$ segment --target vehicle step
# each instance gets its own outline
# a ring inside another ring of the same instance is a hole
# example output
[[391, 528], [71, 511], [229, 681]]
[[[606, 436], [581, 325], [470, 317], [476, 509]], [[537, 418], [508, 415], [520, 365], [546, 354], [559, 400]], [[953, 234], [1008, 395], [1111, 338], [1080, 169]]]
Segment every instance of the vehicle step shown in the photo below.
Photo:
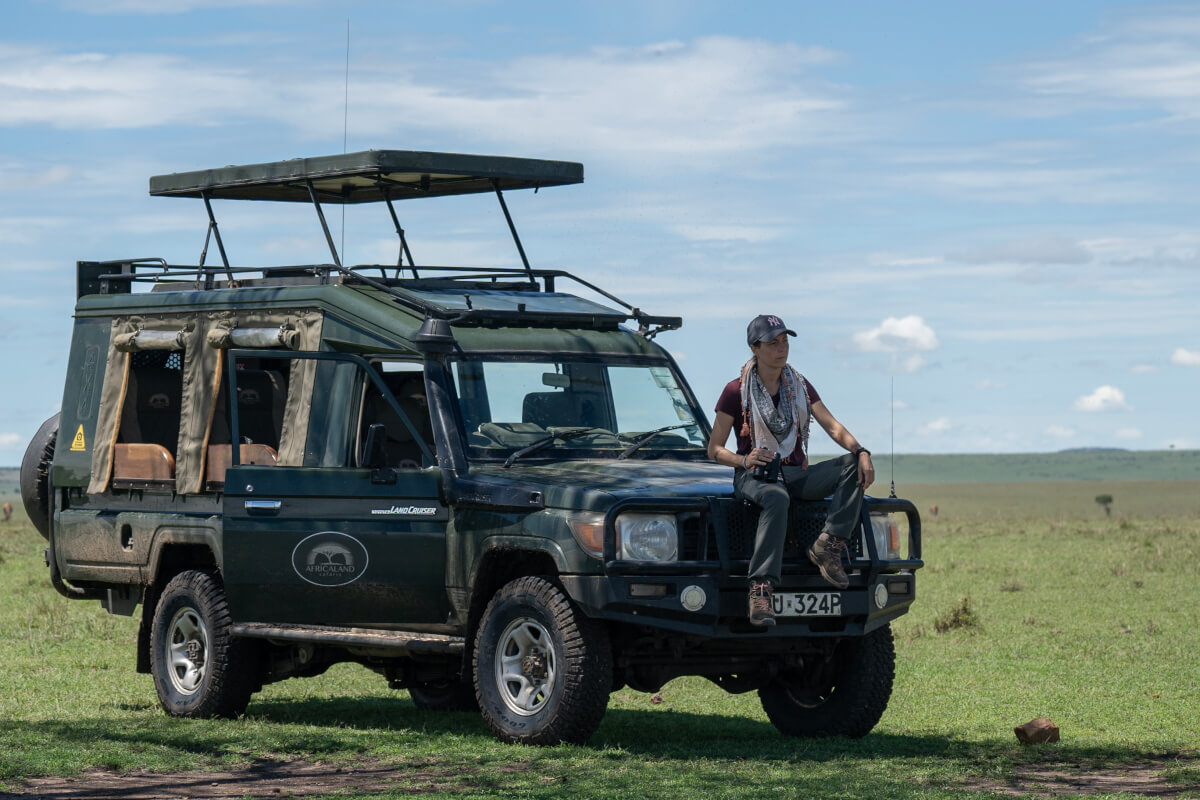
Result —
[[238, 623], [231, 626], [231, 633], [236, 636], [284, 641], [296, 641], [338, 646], [367, 648], [407, 653], [461, 654], [465, 648], [465, 638], [431, 633], [388, 631], [361, 628], [255, 623]]

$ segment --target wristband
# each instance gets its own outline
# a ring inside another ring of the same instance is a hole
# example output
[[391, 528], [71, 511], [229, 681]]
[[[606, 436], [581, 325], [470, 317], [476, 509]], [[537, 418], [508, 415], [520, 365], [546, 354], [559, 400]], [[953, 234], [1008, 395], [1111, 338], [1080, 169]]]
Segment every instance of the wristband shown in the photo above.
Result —
[[743, 469], [748, 469], [747, 463], [748, 455], [750, 454], [745, 454], [743, 457]]
[[871, 455], [871, 451], [864, 447], [860, 445], [853, 450], [853, 453], [856, 458], [860, 456], [862, 453], [866, 453], [869, 457]]

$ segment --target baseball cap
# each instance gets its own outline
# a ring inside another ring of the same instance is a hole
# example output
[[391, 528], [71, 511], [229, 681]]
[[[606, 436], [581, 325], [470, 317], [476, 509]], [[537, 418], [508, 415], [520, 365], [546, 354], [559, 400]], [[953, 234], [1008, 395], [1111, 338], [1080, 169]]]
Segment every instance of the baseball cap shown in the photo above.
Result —
[[747, 328], [747, 343], [751, 345], [761, 342], [773, 340], [781, 334], [786, 333], [793, 337], [797, 335], [794, 330], [789, 329], [786, 325], [778, 316], [770, 315], [759, 315], [750, 322]]

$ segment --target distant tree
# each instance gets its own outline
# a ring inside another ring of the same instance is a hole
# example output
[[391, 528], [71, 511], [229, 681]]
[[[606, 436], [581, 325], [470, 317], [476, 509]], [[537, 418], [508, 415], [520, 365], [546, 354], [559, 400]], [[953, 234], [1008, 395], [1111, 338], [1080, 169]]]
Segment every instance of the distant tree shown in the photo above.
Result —
[[1103, 506], [1107, 516], [1111, 516], [1111, 505], [1113, 502], [1113, 496], [1109, 494], [1102, 494], [1095, 497], [1095, 502]]

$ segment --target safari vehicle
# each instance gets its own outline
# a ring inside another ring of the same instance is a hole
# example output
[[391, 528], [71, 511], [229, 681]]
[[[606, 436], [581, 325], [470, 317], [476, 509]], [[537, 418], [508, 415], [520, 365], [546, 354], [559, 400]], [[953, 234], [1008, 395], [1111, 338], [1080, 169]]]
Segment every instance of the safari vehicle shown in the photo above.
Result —
[[[748, 625], [746, 572], [758, 511], [732, 496], [731, 471], [705, 459], [710, 424], [673, 358], [653, 338], [682, 324], [678, 317], [653, 316], [562, 270], [530, 267], [503, 193], [583, 182], [578, 163], [402, 151], [366, 152], [153, 177], [151, 195], [202, 199], [209, 222], [198, 266], [179, 266], [157, 258], [78, 263], [78, 303], [62, 407], [32, 440], [22, 471], [24, 502], [48, 543], [49, 580], [67, 598], [96, 599], [113, 614], [139, 614], [136, 669], [150, 673], [165, 712], [184, 717], [238, 716], [265, 683], [320, 674], [333, 664], [351, 660], [379, 673], [425, 710], [477, 708], [499, 738], [524, 743], [584, 742], [598, 728], [610, 693], [624, 686], [652, 693], [677, 676], [702, 675], [730, 692], [757, 691], [772, 722], [788, 736], [863, 736], [877, 723], [889, 699], [895, 667], [890, 621], [909, 610], [920, 560], [920, 519], [911, 502], [869, 498], [851, 549], [849, 588], [833, 592], [803, 555], [825, 514], [825, 503], [795, 504], [773, 629]], [[416, 266], [394, 201], [481, 192], [496, 194], [524, 268]], [[216, 199], [311, 203], [329, 245], [332, 263], [256, 268], [230, 266], [213, 211]], [[379, 203], [399, 238], [396, 265], [342, 266], [322, 208], [337, 203]], [[216, 243], [222, 264], [205, 265], [209, 244]]]

